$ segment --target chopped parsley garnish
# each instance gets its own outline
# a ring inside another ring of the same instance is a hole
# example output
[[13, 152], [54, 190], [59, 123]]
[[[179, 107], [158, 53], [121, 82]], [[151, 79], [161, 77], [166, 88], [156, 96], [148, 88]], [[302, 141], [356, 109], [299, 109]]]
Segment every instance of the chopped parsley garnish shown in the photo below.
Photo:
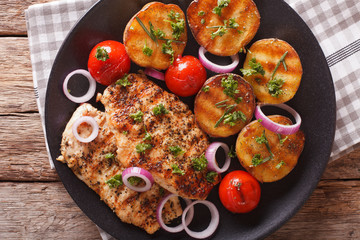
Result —
[[279, 95], [283, 94], [283, 90], [281, 88], [285, 82], [285, 81], [280, 78], [276, 78], [276, 77], [272, 79], [267, 83], [267, 87], [271, 96], [274, 97], [279, 97]]
[[[218, 36], [222, 37], [227, 31], [229, 29], [235, 29], [240, 26], [238, 25], [240, 24], [236, 23], [235, 18], [231, 18], [228, 20], [224, 20], [224, 25], [216, 26], [208, 26], [205, 28], [214, 28], [218, 29], [216, 31], [211, 33], [211, 39], [213, 39], [217, 36]], [[238, 30], [238, 33], [240, 33], [242, 32]]]
[[234, 145], [231, 145], [230, 150], [228, 154], [229, 157], [231, 158], [235, 158], [236, 157], [236, 153], [234, 147]]
[[147, 43], [145, 39], [145, 44], [142, 50], [145, 55], [150, 56], [152, 55], [153, 51], [152, 49], [147, 46]]
[[208, 92], [210, 90], [210, 86], [204, 86], [202, 89], [203, 92]]
[[150, 144], [144, 143], [140, 143], [136, 145], [136, 152], [139, 153], [143, 153], [147, 150], [153, 149], [151, 148], [154, 147]]
[[262, 74], [260, 75], [264, 76], [265, 72], [261, 64], [257, 62], [255, 57], [250, 60], [249, 59], [249, 63], [250, 69], [240, 69], [240, 70], [244, 76], [249, 76], [257, 74]]
[[96, 52], [95, 56], [97, 60], [104, 61], [105, 61], [110, 58], [109, 57], [107, 50], [103, 47], [98, 47], [96, 51]]
[[207, 173], [206, 176], [206, 180], [211, 183], [213, 183], [215, 181], [215, 177], [218, 176], [218, 173], [213, 171], [211, 171]]
[[261, 164], [266, 162], [272, 158], [270, 156], [264, 159], [262, 158], [260, 154], [255, 154], [252, 160], [252, 165], [255, 167]]
[[222, 37], [227, 31], [225, 26], [219, 26], [217, 30], [215, 32], [211, 33], [211, 37], [212, 41], [216, 36], [218, 36]]
[[244, 122], [246, 121], [246, 117], [244, 113], [240, 111], [234, 111], [234, 112], [226, 114], [224, 117], [224, 124], [229, 124], [231, 126], [235, 126], [237, 121], [242, 120]]
[[128, 79], [128, 74], [125, 74], [123, 77], [116, 81], [116, 84], [124, 87], [132, 85], [131, 81], [130, 83]]
[[231, 184], [239, 191], [240, 191], [240, 186], [241, 188], [242, 183], [238, 181], [235, 181]]
[[204, 16], [205, 14], [205, 12], [203, 11], [199, 11], [198, 14], [198, 16]]
[[258, 144], [265, 144], [265, 145], [267, 149], [270, 154], [270, 158], [273, 158], [273, 153], [271, 151], [270, 146], [265, 134], [265, 129], [260, 137], [256, 137], [255, 140]]
[[282, 138], [280, 134], [277, 134], [279, 139], [280, 144], [282, 145], [288, 138], [288, 136], [287, 136], [284, 138]]
[[155, 115], [168, 114], [169, 112], [164, 106], [161, 102], [160, 104], [153, 108], [153, 110], [152, 110], [154, 114]]
[[192, 167], [197, 171], [201, 171], [207, 167], [208, 162], [204, 154], [203, 153], [200, 157], [192, 159]]
[[162, 53], [170, 55], [170, 63], [172, 64], [174, 60], [174, 51], [171, 44], [172, 42], [172, 40], [166, 40], [166, 43], [163, 43], [162, 46]]
[[122, 133], [125, 135], [129, 134], [128, 133], [128, 131], [123, 131]]
[[145, 134], [144, 139], [143, 137], [143, 141], [149, 140], [150, 142], [152, 138], [151, 134], [146, 131]]
[[205, 19], [201, 19], [200, 23], [203, 24], [205, 23]]
[[142, 180], [143, 182], [143, 179], [139, 177], [133, 176], [131, 177], [129, 177], [127, 181], [132, 185], [134, 186], [138, 185]]
[[263, 121], [260, 117], [257, 121], [260, 123]]
[[184, 19], [180, 18], [180, 13], [176, 12], [176, 14], [172, 9], [171, 12], [168, 14], [169, 18], [173, 21], [168, 21], [171, 25], [173, 31], [172, 36], [177, 40], [179, 39], [182, 33], [184, 33], [185, 29], [185, 23]]
[[228, 6], [230, 2], [230, 0], [219, 0], [218, 3], [218, 5], [214, 8], [212, 12], [220, 16], [221, 16], [221, 12], [223, 8]]
[[122, 176], [122, 174], [118, 174], [116, 175], [115, 175], [111, 178], [106, 181], [105, 183], [111, 188], [115, 188], [119, 186], [123, 185]]
[[236, 97], [235, 96], [235, 94], [239, 93], [239, 90], [237, 90], [238, 86], [238, 81], [234, 79], [233, 74], [230, 74], [227, 78], [225, 77], [224, 76], [221, 80], [221, 86], [225, 88], [224, 89], [223, 92], [228, 96], [232, 98]]
[[278, 169], [282, 168], [280, 167], [286, 164], [284, 161], [281, 161], [281, 162], [277, 164], [275, 168]]
[[214, 128], [215, 126], [215, 128], [219, 126], [219, 125], [224, 119], [227, 114], [228, 114], [235, 108], [236, 104], [232, 105], [228, 105], [227, 104], [226, 109], [224, 113], [215, 124]]
[[177, 174], [183, 175], [186, 173], [182, 170], [181, 170], [177, 164], [172, 164], [171, 167], [173, 171], [172, 172], [172, 173]]
[[185, 153], [185, 151], [181, 149], [178, 145], [174, 146], [169, 146], [169, 148], [173, 155], [176, 157]]
[[[235, 28], [239, 27], [239, 25], [235, 20], [235, 18], [230, 18], [228, 21], [227, 29], [228, 28]], [[224, 22], [226, 26], [226, 22], [224, 20]]]
[[107, 153], [105, 156], [106, 159], [112, 159], [116, 156], [112, 153]]
[[138, 110], [140, 111], [135, 112], [137, 113], [130, 114], [130, 116], [134, 121], [141, 122], [142, 120], [143, 115], [142, 111]]

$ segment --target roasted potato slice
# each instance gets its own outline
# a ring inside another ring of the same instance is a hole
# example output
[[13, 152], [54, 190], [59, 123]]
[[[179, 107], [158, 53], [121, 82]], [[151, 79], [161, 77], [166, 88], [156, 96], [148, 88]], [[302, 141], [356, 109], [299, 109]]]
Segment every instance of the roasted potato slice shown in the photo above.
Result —
[[[236, 153], [241, 165], [259, 181], [262, 182], [273, 182], [281, 179], [290, 173], [290, 172], [296, 165], [299, 157], [303, 149], [305, 141], [304, 133], [300, 130], [294, 134], [285, 136], [270, 131], [264, 128], [261, 123], [255, 120], [242, 129], [242, 130], [238, 136], [236, 144]], [[286, 117], [278, 115], [267, 116], [273, 121], [283, 125], [292, 124], [291, 120]], [[270, 158], [271, 154], [267, 148], [266, 144], [259, 141], [259, 138], [264, 138], [264, 135], [274, 157]]]
[[[152, 2], [147, 4], [137, 13], [133, 16], [126, 26], [123, 36], [123, 41], [127, 52], [132, 61], [138, 65], [144, 67], [149, 67], [161, 70], [167, 69], [175, 56], [182, 55], [185, 48], [187, 41], [186, 21], [184, 12], [176, 4], [166, 4], [158, 2]], [[172, 48], [165, 47], [169, 39], [173, 41], [170, 44]], [[164, 49], [167, 51], [164, 54]]]
[[252, 0], [198, 0], [194, 0], [189, 6], [187, 10], [187, 19], [192, 33], [197, 42], [212, 54], [222, 56], [230, 56], [239, 52], [247, 44], [248, 44], [255, 35], [260, 25], [260, 15], [256, 6]]
[[[213, 137], [226, 137], [237, 133], [246, 125], [251, 121], [255, 108], [255, 98], [251, 86], [241, 76], [234, 74], [219, 74], [208, 79], [204, 84], [202, 90], [199, 91], [195, 99], [194, 111], [196, 120], [201, 129], [209, 135]], [[234, 91], [229, 90], [229, 86], [234, 86]], [[231, 80], [236, 85], [231, 85]], [[228, 87], [223, 87], [225, 83]], [[232, 93], [233, 92], [233, 96], [228, 96]], [[222, 118], [225, 118], [221, 121], [218, 121]], [[235, 106], [234, 107], [230, 109], [231, 106]], [[231, 91], [227, 94], [225, 93]]]
[[[290, 44], [282, 40], [270, 38], [272, 39], [265, 39], [255, 42], [250, 48], [247, 54], [242, 71], [245, 79], [252, 85], [255, 94], [259, 102], [276, 104], [279, 103], [283, 103], [293, 98], [299, 87], [301, 80], [303, 71], [300, 59], [297, 53]], [[251, 71], [258, 68], [257, 64], [261, 64], [264, 71], [264, 75], [260, 74], [259, 71], [256, 73]], [[284, 61], [280, 62], [280, 59], [285, 56]], [[275, 68], [279, 62], [278, 69]], [[275, 70], [275, 74], [272, 76]]]

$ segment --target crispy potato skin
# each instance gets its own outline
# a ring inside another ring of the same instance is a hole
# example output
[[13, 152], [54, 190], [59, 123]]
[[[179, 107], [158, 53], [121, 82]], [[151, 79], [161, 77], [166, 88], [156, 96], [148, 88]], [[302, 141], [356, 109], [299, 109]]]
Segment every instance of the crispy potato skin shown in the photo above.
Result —
[[194, 111], [196, 120], [201, 129], [209, 135], [213, 137], [227, 137], [237, 133], [246, 125], [251, 121], [255, 108], [255, 97], [251, 85], [244, 80], [241, 76], [234, 74], [233, 73], [234, 79], [238, 81], [238, 87], [239, 93], [235, 94], [235, 98], [242, 97], [242, 101], [235, 107], [233, 111], [242, 111], [246, 116], [246, 122], [239, 120], [235, 126], [231, 126], [228, 124], [221, 123], [217, 128], [214, 127], [216, 123], [225, 112], [224, 108], [217, 108], [215, 104], [221, 101], [228, 99], [226, 104], [231, 105], [236, 103], [235, 100], [226, 95], [223, 91], [224, 89], [221, 85], [221, 80], [223, 77], [227, 77], [231, 74], [221, 74], [210, 78], [204, 83], [204, 86], [210, 86], [209, 92], [199, 91], [195, 99]]
[[[292, 169], [296, 166], [299, 157], [304, 147], [305, 139], [304, 133], [300, 130], [294, 134], [288, 136], [288, 138], [281, 145], [277, 134], [266, 129], [257, 121], [253, 121], [244, 128], [243, 129], [238, 136], [236, 144], [236, 153], [242, 166], [260, 182], [272, 182], [277, 181], [289, 174]], [[266, 158], [270, 155], [265, 145], [257, 143], [255, 139], [261, 136], [264, 130], [272, 152], [274, 154], [274, 158], [255, 167], [252, 164], [252, 159], [255, 154], [261, 154], [262, 158]], [[267, 116], [273, 121], [284, 125], [287, 124], [292, 124], [291, 120], [283, 116], [277, 115]], [[279, 168], [275, 167], [282, 161], [285, 163]], [[281, 138], [285, 138], [285, 135], [281, 135]]]
[[[168, 15], [172, 10], [176, 13], [180, 13], [180, 17], [185, 20], [185, 14], [176, 4], [166, 4], [158, 2], [152, 2], [147, 4], [137, 13], [133, 16], [126, 26], [123, 36], [123, 41], [127, 52], [132, 61], [138, 65], [144, 67], [150, 67], [161, 70], [167, 69], [170, 64], [170, 55], [162, 53], [162, 44], [166, 42], [163, 40], [158, 40], [158, 44], [154, 42], [144, 30], [135, 18], [138, 17], [149, 31], [149, 21], [153, 24], [155, 31], [160, 28], [165, 34], [165, 38], [169, 39], [173, 39], [172, 35], [173, 31], [170, 23], [163, 20], [170, 20]], [[174, 51], [174, 57], [182, 54], [186, 46], [187, 38], [186, 21], [185, 23], [185, 28], [178, 41], [183, 42], [172, 42], [171, 44]], [[143, 47], [146, 46], [153, 50], [152, 56], [148, 56], [143, 53]]]
[[[217, 0], [194, 0], [189, 6], [187, 10], [187, 19], [192, 33], [197, 42], [212, 54], [222, 56], [230, 56], [237, 53], [247, 44], [248, 44], [255, 35], [260, 25], [260, 15], [256, 6], [252, 0], [232, 0], [228, 6], [222, 9], [220, 16], [212, 12], [217, 5]], [[240, 25], [235, 29], [227, 29], [228, 31], [222, 37], [218, 36], [211, 40], [211, 34], [217, 30], [216, 28], [208, 28], [208, 27], [224, 25], [224, 20], [228, 20], [235, 17], [235, 21]], [[205, 12], [204, 16], [199, 16], [200, 10]], [[203, 18], [204, 23], [201, 22]]]
[[[300, 59], [294, 48], [288, 43], [282, 40], [272, 38], [270, 39], [263, 39], [256, 42], [250, 47], [250, 51], [248, 51], [243, 68], [246, 69], [250, 69], [249, 62], [252, 58], [256, 58], [257, 62], [261, 63], [265, 71], [265, 75], [263, 76], [259, 74], [243, 77], [252, 85], [255, 94], [259, 102], [266, 103], [271, 103], [275, 104], [279, 103], [283, 103], [293, 98], [299, 87], [301, 80], [303, 71]], [[289, 51], [285, 58], [285, 62], [287, 67], [287, 71], [285, 71], [283, 64], [280, 64], [274, 76], [274, 77], [283, 79], [285, 82], [282, 87], [283, 93], [276, 97], [271, 96], [268, 90], [267, 85], [276, 66], [279, 60], [286, 51]]]

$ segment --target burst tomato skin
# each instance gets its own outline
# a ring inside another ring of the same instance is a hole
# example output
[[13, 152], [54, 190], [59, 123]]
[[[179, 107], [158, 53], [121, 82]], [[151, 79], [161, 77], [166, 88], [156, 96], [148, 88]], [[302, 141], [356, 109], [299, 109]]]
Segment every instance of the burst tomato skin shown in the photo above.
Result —
[[[89, 55], [88, 64], [88, 69], [92, 77], [98, 82], [103, 85], [107, 86], [113, 83], [130, 71], [130, 67], [131, 63], [130, 59], [126, 52], [125, 48], [123, 44], [119, 42], [111, 40], [107, 40], [97, 44], [91, 51]], [[98, 48], [107, 51], [100, 56], [105, 58], [99, 58], [99, 54], [97, 56]], [[108, 57], [105, 57], [106, 53], [107, 53]]]
[[166, 84], [170, 91], [179, 96], [186, 97], [191, 96], [197, 93], [203, 85], [206, 80], [206, 70], [198, 59], [192, 56], [182, 56], [184, 57], [179, 57], [175, 59], [173, 64], [168, 68], [165, 74], [165, 80]]
[[261, 190], [260, 185], [256, 179], [251, 175], [247, 172], [239, 170], [233, 171], [227, 174], [222, 180], [219, 187], [219, 196], [221, 201], [225, 208], [234, 213], [246, 213], [251, 211], [256, 208], [259, 202], [261, 194]]

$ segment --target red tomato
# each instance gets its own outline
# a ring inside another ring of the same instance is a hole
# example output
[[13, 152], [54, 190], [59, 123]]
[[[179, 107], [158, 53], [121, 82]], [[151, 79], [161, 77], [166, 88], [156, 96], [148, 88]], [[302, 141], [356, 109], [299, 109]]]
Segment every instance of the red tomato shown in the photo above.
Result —
[[222, 180], [219, 187], [219, 196], [221, 201], [225, 208], [234, 213], [246, 213], [252, 211], [258, 204], [260, 199], [261, 191], [260, 186], [257, 180], [251, 175], [245, 171], [237, 170], [238, 171], [233, 171], [227, 174]]
[[93, 78], [98, 82], [103, 85], [107, 86], [113, 83], [122, 77], [130, 71], [130, 67], [131, 63], [130, 59], [126, 52], [125, 48], [123, 44], [119, 42], [111, 40], [107, 40], [99, 43], [91, 50], [88, 61], [88, 69]]
[[165, 80], [166, 84], [170, 91], [179, 96], [185, 97], [193, 95], [197, 93], [200, 89], [206, 80], [206, 70], [198, 59], [192, 56], [186, 56], [182, 57], [175, 59], [173, 64], [168, 68], [165, 74]]

